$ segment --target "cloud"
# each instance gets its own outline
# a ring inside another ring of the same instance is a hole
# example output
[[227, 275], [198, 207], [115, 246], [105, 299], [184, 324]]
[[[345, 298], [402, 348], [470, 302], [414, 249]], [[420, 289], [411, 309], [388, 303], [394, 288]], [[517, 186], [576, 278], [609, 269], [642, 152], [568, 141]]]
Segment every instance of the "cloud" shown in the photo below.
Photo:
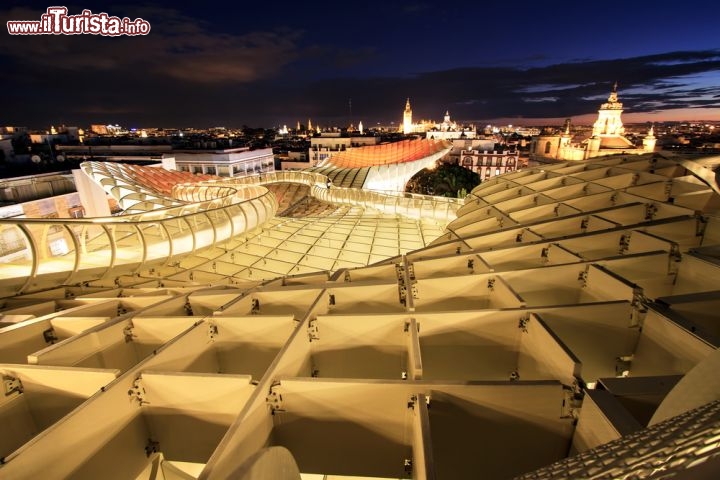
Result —
[[[134, 126], [291, 125], [311, 117], [314, 124], [399, 123], [407, 96], [411, 98], [415, 119], [441, 119], [447, 109], [455, 120], [472, 122], [503, 118], [544, 119], [594, 115], [617, 79], [626, 116], [682, 109], [689, 111], [717, 106], [720, 95], [720, 50], [683, 51], [608, 60], [578, 60], [540, 64], [533, 59], [507, 58], [490, 63], [490, 56], [476, 61], [485, 63], [449, 69], [437, 69], [437, 56], [426, 55], [427, 70], [403, 68], [402, 58], [376, 44], [337, 42], [299, 30], [260, 28], [234, 33], [214, 29], [212, 25], [169, 8], [116, 6], [108, 14], [145, 18], [153, 27], [147, 37], [106, 38], [87, 35], [30, 37], [2, 36], [0, 80], [8, 93], [3, 101], [6, 123], [33, 126], [62, 122], [81, 125], [99, 122], [123, 123]], [[0, 14], [5, 19], [40, 19], [41, 10], [16, 8]], [[390, 70], [398, 74], [378, 74]]]
[[[620, 98], [628, 112], [651, 112], [671, 108], [688, 108], [714, 105], [720, 92], [720, 50], [674, 52], [639, 57], [597, 61], [571, 62], [529, 68], [511, 67], [470, 67], [439, 71], [418, 72], [401, 77], [380, 77], [358, 80], [349, 79], [318, 81], [311, 90], [323, 92], [314, 99], [319, 104], [332, 105], [352, 92], [353, 98], [360, 97], [359, 104], [366, 105], [369, 115], [375, 107], [386, 115], [385, 120], [398, 120], [402, 108], [398, 107], [406, 97], [411, 96], [415, 115], [419, 118], [439, 118], [447, 107], [455, 119], [485, 119], [520, 116], [527, 118], [566, 117], [593, 113], [606, 100], [614, 82], [619, 81]], [[329, 114], [330, 110], [319, 107], [318, 114]], [[392, 112], [382, 104], [394, 106]]]
[[[255, 31], [238, 34], [231, 34], [212, 31], [207, 24], [172, 9], [153, 7], [138, 7], [126, 16], [132, 19], [141, 17], [151, 23], [151, 33], [145, 36], [107, 38], [93, 35], [79, 35], [7, 36], [6, 45], [0, 56], [15, 62], [23, 68], [57, 72], [83, 70], [90, 74], [99, 71], [140, 69], [147, 74], [169, 77], [179, 81], [204, 84], [243, 83], [271, 77], [300, 55], [296, 42], [300, 34], [281, 31]], [[39, 20], [44, 11], [21, 8], [14, 8], [0, 13], [0, 20], [3, 24], [8, 20]], [[106, 12], [112, 15], [123, 15], [120, 10]], [[80, 14], [71, 10], [70, 14]]]

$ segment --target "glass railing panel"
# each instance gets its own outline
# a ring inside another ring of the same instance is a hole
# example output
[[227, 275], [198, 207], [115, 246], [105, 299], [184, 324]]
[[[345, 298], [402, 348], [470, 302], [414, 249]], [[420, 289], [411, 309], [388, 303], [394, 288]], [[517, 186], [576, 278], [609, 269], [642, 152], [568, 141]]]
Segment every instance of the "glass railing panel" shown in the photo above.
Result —
[[138, 227], [134, 224], [128, 223], [115, 223], [107, 225], [110, 232], [111, 241], [114, 243], [116, 249], [115, 260], [115, 265], [123, 265], [139, 263], [143, 261], [144, 255], [144, 243], [143, 239], [140, 235]]
[[170, 238], [170, 243], [172, 247], [171, 251], [171, 255], [175, 256], [175, 255], [187, 253], [193, 250], [193, 233], [190, 228], [184, 217], [180, 217], [164, 220], [162, 222]]
[[245, 214], [247, 221], [247, 225], [248, 229], [255, 228], [258, 224], [258, 214], [255, 207], [248, 202], [241, 204], [241, 208], [242, 208]]
[[160, 259], [167, 258], [170, 253], [170, 240], [167, 232], [161, 222], [142, 222], [137, 225], [142, 234], [145, 242], [146, 256], [146, 261], [152, 261]]
[[[31, 275], [33, 267], [33, 252], [31, 243], [27, 235], [18, 225], [11, 223], [2, 223], [0, 226], [0, 269], [3, 273], [2, 294], [6, 294], [6, 287], [8, 295], [15, 294], [17, 287], [25, 283], [26, 279]], [[10, 284], [11, 280], [17, 280]]]
[[97, 277], [101, 276], [112, 264], [113, 256], [113, 251], [108, 234], [104, 227], [98, 224], [82, 222], [68, 224], [67, 226], [74, 236], [79, 247], [78, 254], [78, 270], [95, 270]]
[[226, 240], [230, 237], [232, 230], [232, 226], [224, 208], [222, 209], [216, 209], [207, 212], [207, 215], [216, 232], [216, 241], [218, 242]]
[[225, 210], [229, 215], [232, 221], [233, 231], [235, 235], [243, 233], [246, 229], [246, 223], [244, 214], [241, 205], [237, 204], [227, 207]]
[[196, 250], [213, 245], [215, 238], [215, 233], [211, 222], [208, 216], [204, 213], [196, 213], [198, 214], [190, 215], [186, 218], [191, 227], [193, 235], [195, 239], [194, 248]]

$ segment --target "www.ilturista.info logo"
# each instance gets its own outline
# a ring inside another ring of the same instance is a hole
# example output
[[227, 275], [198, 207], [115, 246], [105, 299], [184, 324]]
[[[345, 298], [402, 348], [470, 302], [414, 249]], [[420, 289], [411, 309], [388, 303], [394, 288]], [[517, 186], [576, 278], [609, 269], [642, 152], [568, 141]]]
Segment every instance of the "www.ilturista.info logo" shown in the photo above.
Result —
[[147, 35], [151, 28], [150, 23], [140, 18], [132, 20], [126, 17], [121, 18], [103, 13], [95, 14], [86, 8], [80, 15], [67, 15], [67, 8], [59, 6], [47, 7], [46, 13], [41, 15], [41, 19], [32, 21], [7, 21], [8, 33], [12, 35], [68, 35], [87, 34], [108, 36], [135, 35]]

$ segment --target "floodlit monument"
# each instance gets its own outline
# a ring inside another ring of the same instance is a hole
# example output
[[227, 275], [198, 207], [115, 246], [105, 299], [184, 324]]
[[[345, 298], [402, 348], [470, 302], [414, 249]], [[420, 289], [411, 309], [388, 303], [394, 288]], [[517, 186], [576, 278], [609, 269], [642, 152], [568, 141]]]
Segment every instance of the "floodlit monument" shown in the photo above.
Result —
[[655, 150], [656, 140], [652, 126], [643, 140], [642, 148], [636, 147], [625, 135], [625, 129], [622, 122], [623, 104], [619, 101], [616, 81], [606, 102], [601, 105], [598, 111], [598, 119], [594, 122], [591, 136], [577, 142], [570, 130], [570, 119], [567, 120], [562, 133], [555, 133], [551, 134], [543, 133], [533, 139], [531, 146], [531, 157], [544, 162], [550, 159], [559, 160], [583, 160], [596, 157], [617, 154], [639, 154], [651, 153]]
[[[187, 172], [96, 162], [83, 164], [83, 173], [112, 195], [126, 213], [101, 219], [0, 219], [1, 296], [0, 361], [4, 391], [0, 399], [0, 476], [4, 479], [59, 478], [161, 479], [484, 478], [711, 478], [720, 466], [720, 356], [717, 349], [720, 336], [720, 199], [714, 171], [720, 158], [691, 158], [656, 154], [602, 157], [517, 171], [488, 179], [463, 200], [419, 196], [352, 186], [362, 168], [383, 171], [416, 161], [407, 147], [384, 164], [357, 153], [334, 159], [335, 183], [322, 171], [273, 172], [244, 178], [200, 179]], [[440, 145], [422, 144], [428, 156], [441, 152]]]

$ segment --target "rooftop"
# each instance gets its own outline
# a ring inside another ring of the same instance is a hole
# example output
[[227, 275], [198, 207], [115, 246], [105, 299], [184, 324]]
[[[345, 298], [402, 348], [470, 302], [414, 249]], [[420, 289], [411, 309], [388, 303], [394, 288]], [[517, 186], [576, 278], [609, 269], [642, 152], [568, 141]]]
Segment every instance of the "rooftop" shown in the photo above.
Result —
[[[474, 189], [464, 202], [428, 197], [393, 195], [350, 188], [326, 188], [326, 176], [316, 172], [285, 172], [177, 186], [170, 195], [179, 204], [105, 219], [2, 219], [0, 364], [6, 393], [0, 400], [0, 422], [8, 427], [0, 438], [1, 476], [8, 478], [163, 478], [276, 478], [308, 479], [318, 475], [394, 478], [617, 478], [627, 474], [647, 478], [681, 478], [716, 471], [720, 460], [718, 398], [720, 275], [720, 218], [714, 159], [652, 154], [557, 163], [494, 177]], [[89, 173], [102, 171], [101, 165], [92, 164]]]

